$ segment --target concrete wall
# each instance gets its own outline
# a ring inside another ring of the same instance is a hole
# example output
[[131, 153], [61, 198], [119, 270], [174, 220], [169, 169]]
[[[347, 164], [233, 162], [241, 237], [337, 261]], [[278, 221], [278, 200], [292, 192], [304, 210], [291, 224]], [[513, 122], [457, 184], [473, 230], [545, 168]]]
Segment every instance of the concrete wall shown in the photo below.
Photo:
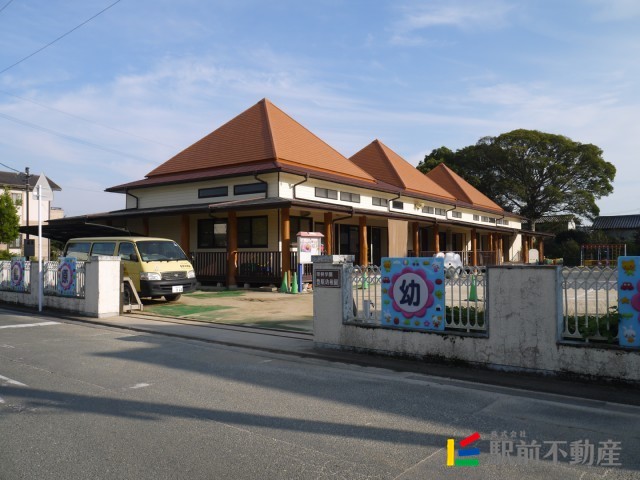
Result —
[[[85, 264], [85, 299], [81, 298], [43, 295], [42, 300], [43, 309], [50, 308], [66, 311], [81, 315], [100, 318], [118, 315], [120, 311], [120, 257], [95, 256], [91, 257], [91, 261]], [[38, 269], [38, 262], [31, 262], [31, 288], [29, 293], [25, 293], [5, 291], [0, 291], [0, 302], [9, 303], [38, 308], [39, 303], [38, 292], [39, 288]]]
[[[405, 331], [374, 326], [343, 324], [344, 309], [348, 307], [345, 292], [341, 289], [314, 286], [314, 340], [317, 347], [352, 349], [404, 356], [439, 358], [450, 361], [462, 361], [498, 369], [526, 371], [550, 374], [566, 373], [615, 379], [640, 383], [640, 352], [613, 347], [577, 346], [558, 343], [558, 324], [562, 311], [559, 269], [555, 267], [535, 266], [495, 266], [487, 269], [487, 300], [488, 336], [482, 337]], [[339, 260], [329, 263], [314, 263], [314, 268], [345, 270], [347, 263]], [[343, 282], [347, 279], [343, 271]]]

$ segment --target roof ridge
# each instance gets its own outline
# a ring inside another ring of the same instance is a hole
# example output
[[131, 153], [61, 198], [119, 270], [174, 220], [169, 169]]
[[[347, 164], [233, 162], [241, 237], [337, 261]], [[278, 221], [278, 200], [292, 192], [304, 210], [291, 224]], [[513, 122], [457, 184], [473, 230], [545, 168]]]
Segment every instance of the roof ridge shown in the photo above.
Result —
[[466, 202], [472, 204], [474, 203], [472, 199], [460, 183], [457, 178], [457, 174], [454, 175], [455, 172], [451, 169], [443, 162], [442, 162], [435, 167], [437, 168], [441, 166], [446, 175], [451, 179], [460, 190], [462, 194], [465, 198]]
[[269, 105], [273, 106], [273, 107], [277, 108], [271, 101], [264, 97], [261, 101], [257, 102], [260, 104], [261, 102], [264, 106], [265, 123], [267, 127], [272, 152], [274, 161], [278, 159], [277, 148], [275, 139], [271, 125], [271, 121], [269, 113]]
[[381, 151], [386, 162], [390, 167], [394, 175], [402, 186], [402, 188], [406, 190], [407, 186], [391, 160], [388, 154], [387, 150], [392, 151], [382, 142], [376, 138], [372, 143], [376, 145]]

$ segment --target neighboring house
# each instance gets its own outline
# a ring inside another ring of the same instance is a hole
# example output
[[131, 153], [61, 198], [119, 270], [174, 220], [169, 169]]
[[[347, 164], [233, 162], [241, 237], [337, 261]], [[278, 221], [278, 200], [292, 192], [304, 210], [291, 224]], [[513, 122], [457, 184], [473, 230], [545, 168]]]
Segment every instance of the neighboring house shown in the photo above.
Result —
[[608, 216], [600, 216], [594, 219], [592, 227], [592, 230], [600, 230], [606, 233], [609, 238], [616, 239], [617, 241], [633, 243], [635, 242], [640, 234], [640, 214], [634, 215]]
[[[8, 188], [13, 201], [16, 206], [20, 222], [20, 226], [27, 226], [27, 218], [29, 225], [37, 226], [38, 222], [38, 202], [32, 198], [34, 188], [38, 180], [39, 175], [30, 175], [29, 179], [28, 192], [25, 179], [25, 175], [21, 173], [5, 172], [0, 172], [0, 188]], [[62, 209], [51, 206], [51, 202], [43, 200], [41, 214], [43, 224], [52, 219], [61, 218], [64, 214]], [[8, 245], [0, 244], [0, 250], [8, 249], [12, 255], [22, 256], [25, 234], [20, 234], [17, 238]], [[48, 239], [43, 238], [42, 248], [44, 261], [49, 259], [50, 243]], [[53, 191], [61, 191], [61, 187], [47, 177], [50, 186]], [[35, 241], [35, 256], [39, 250], [38, 241], [37, 236], [32, 235], [29, 237]]]
[[576, 229], [576, 220], [574, 216], [569, 214], [564, 215], [555, 215], [545, 216], [539, 219], [534, 222], [536, 231], [542, 231], [556, 234], [564, 231]]
[[379, 263], [382, 256], [430, 255], [443, 250], [459, 251], [468, 265], [503, 263], [507, 261], [526, 261], [529, 238], [521, 229], [521, 217], [505, 211], [443, 165], [426, 176], [379, 141], [375, 141], [348, 159], [268, 101], [264, 99], [156, 168], [143, 179], [111, 187], [107, 191], [121, 193], [126, 196], [126, 209], [117, 211], [63, 219], [56, 222], [88, 222], [105, 224], [149, 235], [173, 238], [193, 257], [199, 281], [233, 284], [246, 282], [278, 284], [284, 273], [296, 268], [296, 232], [317, 231], [324, 234], [324, 254], [355, 254], [358, 264]]

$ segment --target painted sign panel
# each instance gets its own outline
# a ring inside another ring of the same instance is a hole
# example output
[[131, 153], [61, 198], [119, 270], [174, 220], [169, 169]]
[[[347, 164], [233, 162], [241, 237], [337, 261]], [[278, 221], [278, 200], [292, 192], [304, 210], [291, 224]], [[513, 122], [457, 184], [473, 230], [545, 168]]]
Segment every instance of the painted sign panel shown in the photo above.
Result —
[[76, 280], [77, 276], [76, 271], [76, 257], [60, 257], [59, 262], [57, 280], [57, 294], [64, 296], [76, 296]]
[[341, 270], [320, 270], [314, 269], [314, 288], [318, 287], [341, 288]]
[[619, 324], [619, 344], [622, 346], [629, 346], [640, 347], [640, 257], [636, 256], [622, 256], [618, 258], [618, 304], [620, 317]]
[[14, 257], [11, 259], [10, 272], [10, 286], [11, 290], [19, 292], [25, 292], [25, 260], [21, 257]]
[[422, 257], [390, 258], [386, 257], [382, 259], [382, 278], [381, 282], [382, 306], [382, 325], [392, 327], [417, 330], [444, 330], [445, 324], [444, 281], [444, 263], [442, 258]]
[[320, 255], [322, 247], [322, 238], [324, 235], [318, 232], [300, 232], [297, 234], [298, 252], [299, 263], [306, 264], [312, 263], [311, 260], [312, 255]]

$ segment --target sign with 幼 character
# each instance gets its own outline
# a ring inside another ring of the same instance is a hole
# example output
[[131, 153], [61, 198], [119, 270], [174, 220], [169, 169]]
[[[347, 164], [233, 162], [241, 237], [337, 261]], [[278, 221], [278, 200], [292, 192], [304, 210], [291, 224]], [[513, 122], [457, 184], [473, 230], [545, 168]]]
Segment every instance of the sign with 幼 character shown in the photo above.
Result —
[[19, 292], [25, 292], [25, 260], [21, 257], [12, 257], [10, 267], [10, 284], [11, 290]]
[[635, 347], [640, 347], [640, 256], [619, 256], [618, 261], [618, 309], [619, 313], [618, 336], [620, 346]]
[[444, 330], [445, 324], [444, 283], [444, 264], [442, 258], [420, 257], [392, 258], [384, 257], [381, 263], [382, 325], [392, 327], [417, 330]]
[[60, 257], [57, 275], [57, 294], [64, 296], [76, 296], [76, 280], [77, 276], [76, 271], [76, 257]]

